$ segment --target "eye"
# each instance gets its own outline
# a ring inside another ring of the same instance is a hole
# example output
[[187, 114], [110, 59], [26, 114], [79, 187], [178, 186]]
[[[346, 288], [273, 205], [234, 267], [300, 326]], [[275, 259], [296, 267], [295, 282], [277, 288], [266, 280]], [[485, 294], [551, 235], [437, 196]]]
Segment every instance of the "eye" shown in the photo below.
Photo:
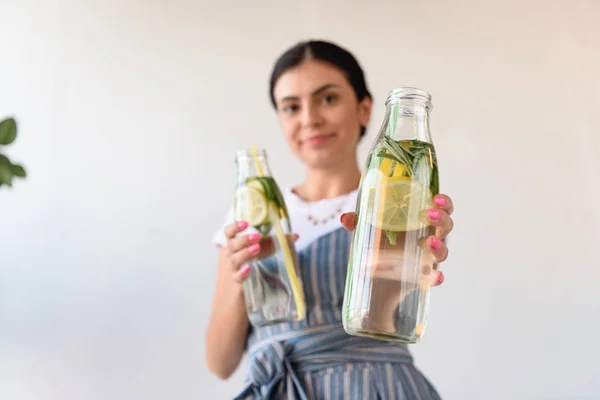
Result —
[[295, 104], [290, 104], [288, 105], [287, 105], [282, 108], [282, 112], [289, 115], [292, 115], [299, 110], [299, 106]]
[[323, 98], [323, 103], [326, 104], [330, 104], [335, 103], [338, 99], [338, 95], [336, 94], [329, 94], [324, 97]]

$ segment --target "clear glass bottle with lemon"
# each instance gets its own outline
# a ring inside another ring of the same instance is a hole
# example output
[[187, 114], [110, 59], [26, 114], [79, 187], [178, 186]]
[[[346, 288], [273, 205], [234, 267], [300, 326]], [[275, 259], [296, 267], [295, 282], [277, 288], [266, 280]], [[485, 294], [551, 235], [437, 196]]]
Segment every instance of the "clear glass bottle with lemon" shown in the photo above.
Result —
[[265, 150], [254, 148], [238, 152], [236, 156], [237, 170], [237, 183], [234, 201], [234, 211], [235, 221], [248, 221], [249, 228], [240, 234], [246, 235], [252, 232], [259, 232], [261, 236], [259, 254], [252, 260], [250, 274], [243, 284], [247, 312], [252, 325], [259, 327], [284, 322], [298, 321], [305, 318], [306, 310], [303, 287], [299, 272], [294, 243], [291, 236], [291, 226], [286, 205], [280, 190], [270, 171]]
[[433, 208], [433, 196], [439, 193], [438, 165], [434, 146], [429, 131], [429, 113], [431, 109], [431, 96], [425, 91], [414, 88], [399, 88], [390, 91], [386, 103], [386, 114], [380, 131], [368, 155], [366, 168], [362, 174], [356, 209], [357, 224], [353, 234], [343, 306], [343, 326], [349, 334], [405, 343], [415, 343], [420, 340], [426, 324], [430, 287], [429, 274], [434, 267], [432, 255], [425, 243], [428, 236], [435, 233], [435, 227], [429, 225], [426, 216], [427, 209]]

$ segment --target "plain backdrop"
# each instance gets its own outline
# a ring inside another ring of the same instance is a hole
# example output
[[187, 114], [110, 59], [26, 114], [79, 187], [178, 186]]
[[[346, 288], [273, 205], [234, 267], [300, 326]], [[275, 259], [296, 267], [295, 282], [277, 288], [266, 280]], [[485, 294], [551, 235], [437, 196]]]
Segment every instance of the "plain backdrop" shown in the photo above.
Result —
[[0, 398], [4, 400], [229, 399], [242, 387], [243, 365], [227, 383], [211, 376], [204, 363], [204, 341], [216, 272], [217, 253], [210, 241], [231, 202], [235, 178], [234, 151], [255, 144], [266, 148], [277, 181], [282, 185], [298, 184], [303, 178], [302, 165], [289, 154], [268, 99], [268, 77], [277, 55], [303, 38], [329, 38], [351, 50], [361, 62], [375, 98], [373, 121], [359, 151], [361, 164], [383, 118], [385, 96], [392, 87], [417, 86], [433, 95], [431, 127], [440, 162], [441, 188], [454, 199], [456, 211], [444, 286], [433, 290], [428, 330], [421, 343], [410, 347], [418, 364], [447, 400], [600, 399], [600, 294], [599, 285], [600, 199], [600, 43], [600, 1], [330, 1], [285, 2], [281, 1], [103, 0], [0, 0], [0, 117], [15, 116], [20, 126], [17, 142], [1, 150], [25, 166], [30, 176], [0, 191]]

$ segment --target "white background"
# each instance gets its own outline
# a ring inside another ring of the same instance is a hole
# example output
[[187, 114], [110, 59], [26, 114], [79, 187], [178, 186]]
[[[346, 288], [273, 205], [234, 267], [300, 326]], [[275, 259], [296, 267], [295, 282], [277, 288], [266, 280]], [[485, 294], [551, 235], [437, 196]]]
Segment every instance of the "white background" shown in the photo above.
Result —
[[361, 163], [382, 119], [387, 90], [402, 85], [422, 87], [433, 94], [432, 133], [439, 155], [442, 190], [455, 199], [456, 211], [444, 286], [433, 291], [428, 332], [421, 343], [411, 347], [418, 364], [447, 400], [600, 399], [600, 294], [599, 285], [600, 199], [600, 43], [600, 1], [376, 1], [312, 1], [307, 2], [152, 0], [0, 0], [0, 117], [16, 115], [20, 129], [18, 141], [2, 150], [26, 167], [30, 177], [16, 181], [13, 190], [0, 190], [0, 398], [5, 400], [230, 399], [242, 385], [243, 369], [225, 384], [206, 370], [203, 348], [218, 255], [210, 242], [230, 203], [235, 176], [234, 151], [254, 143], [267, 148], [274, 173], [281, 186], [301, 181], [302, 166], [289, 155], [268, 100], [268, 76], [276, 56], [299, 40], [314, 37], [334, 40], [353, 51], [362, 64], [375, 99], [374, 118], [360, 150]]

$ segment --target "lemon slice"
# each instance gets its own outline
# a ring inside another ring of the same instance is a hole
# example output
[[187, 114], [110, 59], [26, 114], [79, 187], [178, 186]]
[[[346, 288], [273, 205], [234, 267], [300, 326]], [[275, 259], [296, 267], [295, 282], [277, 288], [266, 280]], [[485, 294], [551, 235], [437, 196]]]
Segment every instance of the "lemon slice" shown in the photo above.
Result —
[[381, 161], [379, 169], [388, 179], [409, 180], [411, 179], [404, 174], [406, 169], [402, 163], [396, 162], [388, 158], [385, 158]]
[[236, 220], [244, 220], [248, 222], [250, 226], [257, 226], [265, 223], [268, 219], [268, 202], [262, 191], [253, 186], [243, 186], [238, 189], [235, 194], [236, 210]]
[[262, 184], [259, 180], [255, 179], [253, 180], [247, 180], [246, 182], [246, 186], [253, 189], [257, 190], [264, 194], [264, 188]]
[[377, 227], [387, 231], [402, 232], [415, 230], [423, 228], [428, 225], [424, 214], [427, 209], [433, 207], [431, 190], [418, 181], [401, 179], [397, 177], [384, 180], [377, 196], [372, 196], [370, 207], [375, 211], [373, 221], [376, 223]]

